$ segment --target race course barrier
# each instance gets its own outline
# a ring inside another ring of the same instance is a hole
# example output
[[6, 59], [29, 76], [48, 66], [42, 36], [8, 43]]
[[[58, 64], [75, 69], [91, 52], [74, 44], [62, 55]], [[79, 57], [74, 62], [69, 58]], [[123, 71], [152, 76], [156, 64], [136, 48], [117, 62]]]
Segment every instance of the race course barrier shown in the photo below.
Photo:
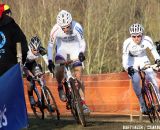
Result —
[[[84, 75], [83, 78], [85, 85], [85, 96], [86, 102], [90, 109], [92, 113], [102, 114], [129, 115], [138, 115], [139, 113], [139, 105], [138, 100], [133, 90], [131, 82], [129, 78], [128, 77], [127, 73], [123, 72], [119, 73], [100, 74], [90, 75]], [[61, 102], [58, 95], [57, 86], [56, 80], [52, 78], [52, 76], [46, 73], [46, 77], [47, 85], [50, 89], [53, 94], [56, 101], [61, 114], [61, 115], [65, 115], [69, 113], [71, 112], [67, 110], [66, 111], [66, 106], [64, 102]], [[24, 78], [24, 87], [26, 103], [27, 105], [27, 109], [28, 113], [32, 113], [28, 99], [27, 90], [27, 86], [28, 82]]]

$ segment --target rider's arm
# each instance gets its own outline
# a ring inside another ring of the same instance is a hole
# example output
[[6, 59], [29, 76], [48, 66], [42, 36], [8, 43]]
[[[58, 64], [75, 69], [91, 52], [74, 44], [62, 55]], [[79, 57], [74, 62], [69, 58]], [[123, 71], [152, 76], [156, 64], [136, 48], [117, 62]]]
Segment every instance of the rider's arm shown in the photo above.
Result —
[[43, 59], [47, 66], [48, 66], [49, 62], [48, 64], [48, 58], [47, 54], [46, 54], [42, 56]]
[[21, 45], [22, 59], [22, 64], [24, 64], [27, 56], [28, 47], [27, 44], [26, 36], [25, 35], [19, 26], [15, 23], [14, 26], [15, 26], [14, 29], [14, 33], [12, 34], [16, 35], [12, 37], [14, 37], [13, 41], [14, 39], [15, 43], [20, 43]]
[[30, 62], [28, 58], [26, 58], [26, 62], [24, 63], [23, 70], [24, 74], [25, 72], [26, 77], [30, 77], [28, 76], [34, 77], [34, 76], [28, 68], [30, 66], [32, 66], [35, 61]]
[[146, 43], [148, 43], [148, 47], [150, 50], [155, 60], [160, 59], [160, 57], [153, 42], [151, 38], [147, 36], [146, 35], [145, 40], [149, 41]]
[[43, 59], [47, 66], [48, 66], [48, 59], [47, 52], [45, 48], [41, 46], [39, 50], [40, 53]]
[[79, 51], [84, 53], [86, 48], [86, 43], [84, 39], [84, 35], [83, 30], [80, 24], [78, 23], [76, 23], [75, 27], [76, 33], [77, 31], [77, 35], [80, 45], [80, 50]]
[[52, 29], [50, 34], [50, 38], [48, 44], [48, 49], [47, 47], [48, 51], [48, 60], [52, 60], [53, 58], [53, 47], [55, 43], [56, 39], [57, 32], [59, 28], [55, 25]]
[[128, 62], [129, 59], [129, 46], [130, 42], [127, 41], [129, 40], [125, 40], [123, 44], [123, 49], [122, 60], [122, 64], [125, 70], [127, 70], [129, 66], [128, 65], [129, 60]]

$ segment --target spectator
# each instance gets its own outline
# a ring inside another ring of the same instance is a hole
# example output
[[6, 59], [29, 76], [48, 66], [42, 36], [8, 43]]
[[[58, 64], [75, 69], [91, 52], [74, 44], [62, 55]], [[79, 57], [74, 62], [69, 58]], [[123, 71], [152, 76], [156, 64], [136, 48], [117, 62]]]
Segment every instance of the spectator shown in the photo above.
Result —
[[2, 75], [9, 69], [14, 65], [18, 63], [17, 58], [17, 51], [16, 47], [17, 43], [21, 44], [22, 52], [22, 63], [24, 63], [26, 59], [28, 48], [26, 38], [24, 34], [20, 28], [16, 23], [12, 17], [11, 16], [11, 11], [9, 5], [5, 4], [0, 4], [0, 76]]

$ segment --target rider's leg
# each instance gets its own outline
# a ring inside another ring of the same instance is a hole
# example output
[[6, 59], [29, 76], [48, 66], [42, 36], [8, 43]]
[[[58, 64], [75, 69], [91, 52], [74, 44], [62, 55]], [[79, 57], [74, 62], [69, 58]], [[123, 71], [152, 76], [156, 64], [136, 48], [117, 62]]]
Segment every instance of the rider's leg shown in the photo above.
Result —
[[[65, 102], [67, 98], [66, 99], [66, 95], [65, 95], [62, 81], [64, 78], [64, 67], [62, 66], [57, 66], [55, 67], [56, 79], [58, 84], [58, 88], [59, 96], [61, 100], [61, 101]], [[58, 64], [64, 61], [63, 57], [62, 57], [58, 55], [56, 55], [55, 60], [56, 64]]]
[[79, 88], [79, 91], [81, 98], [83, 106], [83, 109], [84, 113], [88, 113], [86, 114], [90, 113], [90, 111], [88, 107], [85, 102], [85, 98], [84, 91], [85, 90], [84, 87], [85, 89], [84, 84], [82, 80], [82, 66], [77, 66], [75, 67], [74, 68], [74, 75], [78, 80], [80, 84], [81, 82], [81, 88]]
[[33, 97], [33, 89], [35, 85], [35, 82], [32, 80], [30, 80], [30, 85], [28, 85], [27, 89], [28, 87], [28, 92], [29, 98], [31, 105], [35, 105], [35, 101]]
[[55, 68], [56, 72], [56, 79], [58, 84], [58, 88], [59, 96], [61, 100], [61, 101], [65, 102], [66, 100], [66, 95], [65, 95], [62, 81], [64, 77], [64, 67], [62, 66], [58, 67]]
[[84, 84], [81, 78], [82, 72], [82, 67], [80, 66], [76, 66], [78, 67], [74, 67], [74, 75], [78, 80], [81, 84], [81, 88], [79, 88], [79, 92], [82, 100], [86, 99], [85, 98], [84, 91]]
[[133, 88], [135, 92], [135, 93], [138, 98], [140, 104], [140, 108], [143, 114], [144, 113], [147, 111], [145, 105], [144, 100], [142, 96], [141, 89], [140, 81], [140, 77], [138, 73], [134, 73], [134, 74], [131, 79], [132, 79]]

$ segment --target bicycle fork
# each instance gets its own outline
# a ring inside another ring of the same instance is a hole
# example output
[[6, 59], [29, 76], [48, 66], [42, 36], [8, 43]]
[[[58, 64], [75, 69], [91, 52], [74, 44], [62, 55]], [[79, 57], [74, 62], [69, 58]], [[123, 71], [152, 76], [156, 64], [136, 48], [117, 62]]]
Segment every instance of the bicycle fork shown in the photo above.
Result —
[[153, 91], [154, 91], [158, 100], [158, 105], [160, 105], [160, 99], [159, 98], [160, 96], [157, 92], [154, 85], [151, 83], [153, 87]]
[[[44, 100], [45, 100], [48, 105], [49, 103], [47, 99], [46, 93], [47, 91], [45, 87], [45, 84], [42, 78], [40, 81], [39, 79], [39, 83], [41, 88], [42, 94], [44, 98]], [[40, 99], [42, 105], [42, 98], [40, 96], [39, 100]]]
[[38, 98], [38, 104], [39, 102], [41, 106], [42, 104], [42, 102], [41, 97], [37, 89], [37, 87], [34, 87], [34, 90]]

